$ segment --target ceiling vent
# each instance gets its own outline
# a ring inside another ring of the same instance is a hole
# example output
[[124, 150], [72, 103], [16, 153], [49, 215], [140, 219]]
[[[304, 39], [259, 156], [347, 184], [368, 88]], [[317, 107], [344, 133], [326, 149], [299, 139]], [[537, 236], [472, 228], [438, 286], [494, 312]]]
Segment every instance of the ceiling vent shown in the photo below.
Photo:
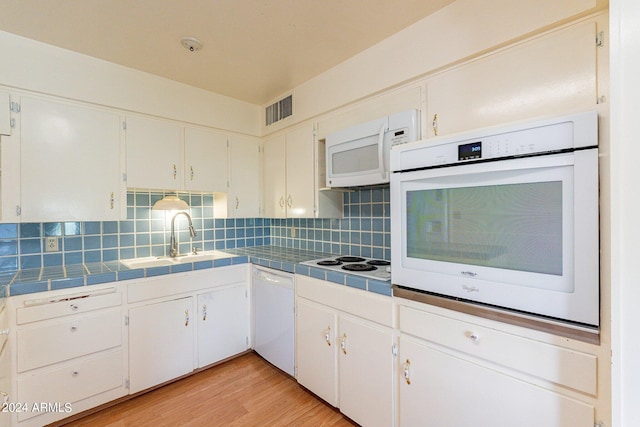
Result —
[[265, 108], [265, 122], [266, 126], [269, 126], [292, 115], [292, 95], [290, 95], [270, 105]]

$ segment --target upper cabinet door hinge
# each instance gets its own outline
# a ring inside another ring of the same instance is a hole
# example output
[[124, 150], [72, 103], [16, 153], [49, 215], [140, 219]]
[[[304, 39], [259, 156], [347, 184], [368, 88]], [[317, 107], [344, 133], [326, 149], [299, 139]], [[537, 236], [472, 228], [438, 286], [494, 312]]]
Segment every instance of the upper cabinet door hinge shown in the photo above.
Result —
[[125, 316], [125, 326], [128, 326], [129, 324], [129, 316]]
[[10, 102], [10, 111], [16, 113], [20, 113], [21, 109], [20, 104], [17, 102]]
[[601, 31], [596, 34], [596, 46], [599, 47], [603, 47], [604, 45], [604, 31]]

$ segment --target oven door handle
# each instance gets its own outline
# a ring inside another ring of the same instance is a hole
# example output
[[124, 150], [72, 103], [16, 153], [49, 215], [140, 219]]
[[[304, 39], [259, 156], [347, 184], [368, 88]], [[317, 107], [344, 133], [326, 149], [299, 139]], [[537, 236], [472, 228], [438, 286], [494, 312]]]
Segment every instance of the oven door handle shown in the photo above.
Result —
[[387, 178], [387, 171], [385, 170], [384, 151], [384, 140], [385, 134], [388, 130], [388, 126], [385, 122], [380, 128], [378, 135], [378, 149], [379, 169], [381, 176], [383, 180]]

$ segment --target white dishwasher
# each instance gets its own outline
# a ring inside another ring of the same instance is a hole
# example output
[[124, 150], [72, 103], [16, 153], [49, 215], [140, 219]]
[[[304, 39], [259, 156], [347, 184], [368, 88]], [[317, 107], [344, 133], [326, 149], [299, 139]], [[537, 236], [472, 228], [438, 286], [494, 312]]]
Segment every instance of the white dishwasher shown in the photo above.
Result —
[[294, 283], [294, 278], [293, 274], [267, 268], [254, 266], [252, 272], [254, 337], [253, 335], [254, 350], [266, 360], [272, 364], [290, 375], [294, 377], [294, 324], [295, 320], [294, 313], [295, 306]]

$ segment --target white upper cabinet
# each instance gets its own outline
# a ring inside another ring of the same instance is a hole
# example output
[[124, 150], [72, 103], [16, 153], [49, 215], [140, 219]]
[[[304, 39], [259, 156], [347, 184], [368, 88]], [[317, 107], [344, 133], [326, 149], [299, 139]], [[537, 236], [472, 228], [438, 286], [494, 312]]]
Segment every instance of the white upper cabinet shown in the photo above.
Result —
[[10, 116], [10, 97], [8, 93], [0, 92], [0, 135], [11, 135]]
[[244, 136], [233, 136], [229, 138], [229, 159], [230, 173], [229, 185], [227, 197], [227, 216], [236, 218], [255, 217], [260, 216], [260, 143], [258, 139]]
[[163, 121], [138, 117], [126, 117], [126, 153], [127, 175], [127, 187], [134, 188], [176, 190], [180, 189], [182, 181], [182, 150], [181, 143], [182, 129], [177, 125]]
[[264, 142], [264, 163], [263, 182], [265, 206], [265, 216], [274, 218], [297, 217], [309, 218], [320, 217], [340, 217], [342, 213], [342, 193], [328, 192], [324, 193], [327, 197], [322, 197], [323, 193], [319, 192], [316, 177], [318, 173], [314, 151], [317, 147], [314, 140], [314, 131], [313, 126], [309, 124], [294, 129], [283, 135], [276, 136]]
[[120, 120], [118, 115], [111, 112], [80, 105], [25, 96], [21, 98], [20, 127], [21, 220], [25, 222], [58, 221], [117, 220], [120, 216], [121, 201], [120, 196]]
[[286, 147], [286, 142], [284, 134], [264, 141], [263, 152], [263, 164], [264, 168], [263, 179], [264, 208], [266, 216], [272, 218], [285, 218], [287, 214], [286, 205]]
[[184, 190], [200, 191], [227, 192], [228, 167], [227, 150], [227, 135], [210, 131], [205, 129], [187, 127], [184, 131]]
[[596, 108], [596, 48], [595, 44], [596, 28], [594, 22], [588, 22], [523, 43], [437, 75], [427, 81], [427, 128], [423, 132], [423, 138], [444, 135], [507, 122]]

